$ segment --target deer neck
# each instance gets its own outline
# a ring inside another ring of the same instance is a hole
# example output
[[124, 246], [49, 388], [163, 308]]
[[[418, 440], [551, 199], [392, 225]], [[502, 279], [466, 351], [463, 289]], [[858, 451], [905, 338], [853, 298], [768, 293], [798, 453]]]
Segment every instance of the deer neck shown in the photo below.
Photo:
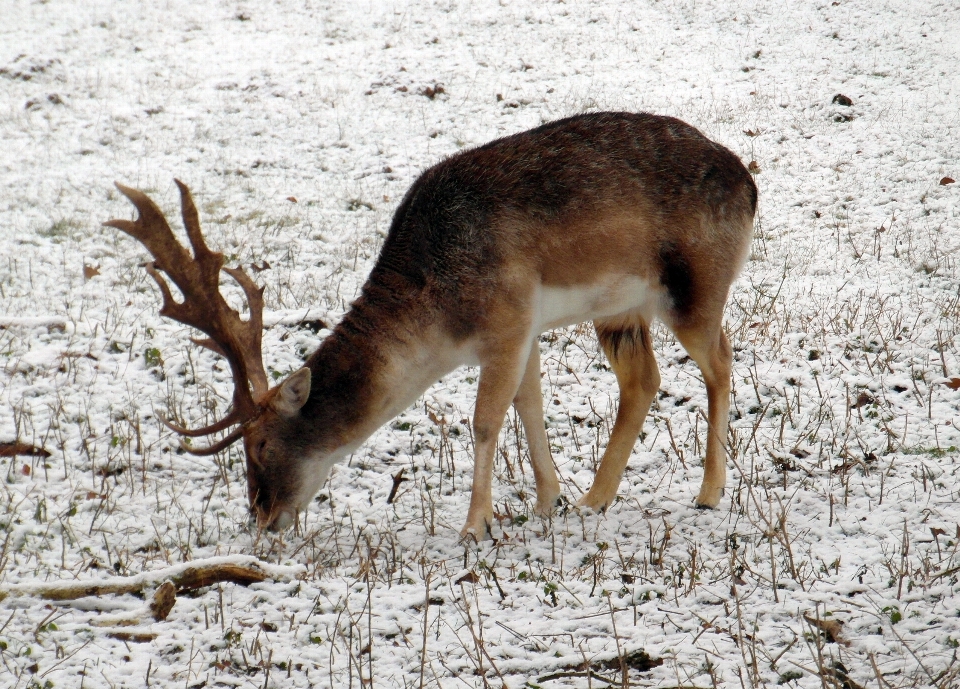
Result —
[[307, 363], [312, 372], [311, 395], [301, 413], [307, 420], [315, 421], [311, 428], [317, 435], [314, 444], [324, 455], [341, 457], [353, 451], [380, 427], [414, 402], [430, 385], [468, 359], [444, 332], [438, 320], [430, 316], [429, 311], [408, 300], [391, 299], [387, 304], [370, 299], [369, 289], [365, 287], [364, 294]]

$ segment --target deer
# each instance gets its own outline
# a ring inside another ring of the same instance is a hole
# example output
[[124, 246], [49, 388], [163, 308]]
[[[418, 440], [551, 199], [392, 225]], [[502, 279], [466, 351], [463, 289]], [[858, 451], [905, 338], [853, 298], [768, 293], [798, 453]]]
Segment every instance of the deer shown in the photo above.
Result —
[[[471, 495], [461, 538], [492, 539], [494, 461], [498, 435], [511, 405], [516, 409], [526, 437], [535, 482], [537, 514], [549, 518], [560, 501], [561, 488], [545, 428], [538, 337], [545, 331], [591, 320], [619, 387], [619, 402], [612, 431], [591, 487], [576, 504], [602, 514], [612, 503], [660, 382], [650, 329], [654, 318], [664, 323], [699, 367], [707, 392], [707, 441], [697, 507], [717, 508], [726, 485], [726, 446], [733, 351], [721, 323], [730, 288], [748, 258], [759, 194], [751, 175], [736, 155], [679, 119], [645, 113], [599, 112], [565, 118], [452, 155], [421, 173], [398, 205], [378, 257], [356, 301], [301, 368], [270, 388], [262, 360], [263, 290], [241, 267], [225, 268], [223, 255], [208, 249], [189, 187], [177, 180], [183, 221], [193, 256], [178, 242], [159, 207], [144, 193], [117, 183], [117, 189], [136, 207], [137, 219], [106, 222], [141, 242], [153, 257], [145, 270], [157, 282], [163, 301], [160, 313], [207, 335], [193, 341], [226, 358], [235, 382], [231, 408], [221, 421], [193, 430], [161, 418], [166, 426], [186, 439], [230, 431], [206, 448], [180, 442], [192, 455], [212, 455], [243, 438], [249, 506], [258, 528], [280, 533], [296, 523], [337, 462], [352, 454], [379, 428], [416, 401], [428, 387], [463, 364], [480, 366], [473, 419], [474, 459]], [[244, 321], [219, 292], [221, 271], [238, 283], [247, 301], [250, 316]], [[176, 301], [165, 279], [173, 280], [184, 299]]]

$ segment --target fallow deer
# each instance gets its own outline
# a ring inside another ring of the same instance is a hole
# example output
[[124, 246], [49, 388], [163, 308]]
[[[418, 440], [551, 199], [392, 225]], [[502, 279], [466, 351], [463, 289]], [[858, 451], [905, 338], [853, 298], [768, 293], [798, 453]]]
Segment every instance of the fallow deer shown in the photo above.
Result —
[[[498, 434], [511, 402], [515, 406], [527, 436], [537, 491], [536, 512], [549, 515], [561, 493], [543, 422], [538, 337], [545, 330], [591, 320], [620, 386], [620, 399], [615, 424], [592, 486], [578, 504], [602, 512], [612, 501], [660, 380], [649, 329], [653, 317], [661, 318], [700, 367], [708, 395], [708, 433], [699, 506], [717, 507], [723, 493], [732, 353], [721, 322], [728, 291], [748, 255], [757, 200], [756, 186], [738, 157], [688, 125], [671, 117], [611, 112], [573, 116], [458, 153], [423, 172], [401, 201], [376, 264], [348, 313], [300, 369], [269, 390], [261, 355], [262, 291], [241, 268], [223, 268], [224, 257], [206, 247], [189, 189], [178, 180], [184, 221], [194, 257], [178, 243], [158, 207], [142, 192], [116, 185], [140, 212], [137, 221], [115, 220], [105, 223], [138, 238], [156, 259], [146, 267], [164, 295], [161, 313], [204, 332], [209, 338], [195, 341], [225, 356], [236, 382], [232, 409], [223, 420], [196, 431], [165, 422], [180, 435], [195, 437], [237, 427], [213, 446], [189, 451], [209, 456], [242, 437], [246, 452], [249, 502], [260, 526], [279, 531], [289, 526], [322, 486], [333, 464], [355, 451], [378, 428], [415, 401], [428, 386], [462, 364], [481, 366], [473, 424], [475, 452], [472, 494], [462, 537], [487, 538], [493, 520], [492, 471]], [[218, 292], [221, 269], [237, 281], [247, 296], [251, 316], [244, 322]], [[159, 270], [175, 282], [185, 299], [177, 303]]]

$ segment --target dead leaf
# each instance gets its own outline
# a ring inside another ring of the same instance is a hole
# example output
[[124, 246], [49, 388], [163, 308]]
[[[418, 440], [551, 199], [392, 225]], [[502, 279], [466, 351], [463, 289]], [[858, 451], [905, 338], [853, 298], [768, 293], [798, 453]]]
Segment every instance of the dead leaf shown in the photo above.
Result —
[[297, 198], [293, 196], [290, 196], [285, 199], [289, 201], [290, 202], [295, 203], [299, 203], [298, 202]]
[[831, 619], [820, 619], [812, 618], [808, 615], [804, 615], [804, 619], [812, 626], [818, 629], [826, 636], [828, 642], [835, 643], [845, 646], [849, 646], [850, 642], [843, 638], [842, 631], [843, 623], [837, 620]]
[[87, 281], [91, 279], [96, 276], [100, 275], [99, 267], [87, 264], [84, 264], [83, 268], [83, 272], [84, 280]]
[[930, 531], [935, 540], [939, 535], [946, 535], [946, 530], [936, 527], [931, 527]]
[[944, 384], [952, 390], [956, 390], [960, 389], [960, 377], [953, 377], [949, 379], [951, 380], [945, 382]]
[[939, 182], [939, 184], [944, 186], [947, 185], [955, 183], [954, 179], [947, 176], [944, 176]]
[[479, 582], [479, 578], [475, 572], [470, 572], [457, 579], [454, 583], [458, 585], [464, 583], [468, 583], [475, 584]]
[[747, 130], [743, 130], [743, 133], [747, 135], [747, 136], [754, 137], [758, 136], [761, 133], [758, 131], [756, 131], [748, 129]]
[[830, 470], [834, 474], [844, 474], [855, 467], [862, 465], [861, 461], [850, 459], [841, 464], [834, 467]]
[[31, 473], [31, 469], [30, 465], [26, 464], [24, 464], [21, 469], [21, 473], [26, 476], [29, 476]]
[[445, 93], [444, 85], [439, 83], [432, 86], [428, 86], [420, 89], [418, 93], [421, 95], [425, 96], [431, 100], [435, 99], [439, 95]]
[[748, 171], [752, 174], [758, 174], [760, 171], [760, 165], [754, 160], [749, 163], [747, 167]]

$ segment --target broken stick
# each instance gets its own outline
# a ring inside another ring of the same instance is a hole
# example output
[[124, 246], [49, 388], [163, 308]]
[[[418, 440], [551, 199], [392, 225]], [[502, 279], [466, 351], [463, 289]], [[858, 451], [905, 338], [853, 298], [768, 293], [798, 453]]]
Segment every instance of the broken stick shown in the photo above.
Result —
[[11, 595], [39, 597], [48, 600], [61, 601], [72, 600], [89, 596], [136, 593], [159, 586], [169, 579], [178, 592], [196, 589], [222, 582], [231, 582], [246, 586], [267, 580], [288, 581], [296, 578], [306, 570], [301, 566], [282, 566], [265, 563], [251, 556], [225, 556], [193, 561], [151, 572], [146, 572], [133, 576], [74, 581], [37, 582], [19, 583], [0, 589], [0, 602]]

